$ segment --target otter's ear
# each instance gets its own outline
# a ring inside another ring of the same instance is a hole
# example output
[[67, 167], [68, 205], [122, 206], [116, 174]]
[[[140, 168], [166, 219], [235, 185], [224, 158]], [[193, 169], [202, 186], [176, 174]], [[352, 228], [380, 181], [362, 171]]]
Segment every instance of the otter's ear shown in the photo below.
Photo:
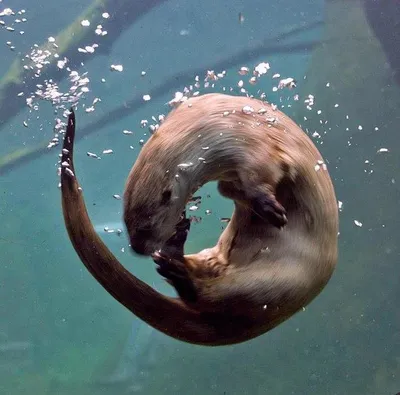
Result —
[[161, 201], [161, 205], [166, 205], [170, 202], [172, 194], [172, 191], [170, 190], [164, 190], [162, 194]]
[[251, 203], [253, 209], [256, 214], [263, 219], [270, 223], [274, 226], [280, 228], [286, 225], [287, 221], [286, 215], [286, 211], [282, 205], [277, 201], [274, 195], [261, 192], [257, 192], [256, 194], [252, 196]]

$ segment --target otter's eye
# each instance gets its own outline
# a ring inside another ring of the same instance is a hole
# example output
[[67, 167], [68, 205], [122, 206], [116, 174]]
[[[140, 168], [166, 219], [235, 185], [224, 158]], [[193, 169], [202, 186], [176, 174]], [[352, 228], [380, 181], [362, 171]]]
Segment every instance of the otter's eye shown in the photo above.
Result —
[[162, 194], [161, 204], [164, 205], [168, 204], [171, 198], [172, 193], [171, 190], [165, 190]]

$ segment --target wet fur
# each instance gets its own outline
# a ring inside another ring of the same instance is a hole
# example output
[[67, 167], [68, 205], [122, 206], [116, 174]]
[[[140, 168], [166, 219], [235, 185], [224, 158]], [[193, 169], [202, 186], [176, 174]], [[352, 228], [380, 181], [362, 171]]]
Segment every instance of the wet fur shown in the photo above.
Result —
[[[213, 346], [242, 342], [261, 335], [293, 315], [317, 296], [330, 279], [337, 261], [338, 212], [334, 190], [327, 170], [321, 166], [317, 172], [315, 166], [323, 161], [319, 152], [304, 132], [286, 115], [255, 99], [217, 94], [209, 94], [190, 99], [171, 112], [159, 129], [144, 146], [128, 177], [124, 197], [124, 219], [133, 250], [144, 255], [151, 255], [158, 266], [158, 270], [177, 290], [179, 299], [163, 296], [125, 270], [98, 237], [89, 219], [73, 168], [72, 154], [75, 125], [74, 114], [70, 116], [64, 144], [63, 163], [61, 175], [63, 208], [66, 226], [73, 245], [84, 264], [109, 293], [139, 317], [160, 331], [186, 342]], [[220, 193], [235, 201], [235, 209], [230, 222], [221, 235], [216, 246], [191, 255], [183, 255], [183, 249], [190, 224], [181, 214], [189, 198], [201, 185], [217, 179]], [[243, 106], [251, 106], [255, 111], [244, 115]], [[267, 113], [257, 113], [264, 108]]]

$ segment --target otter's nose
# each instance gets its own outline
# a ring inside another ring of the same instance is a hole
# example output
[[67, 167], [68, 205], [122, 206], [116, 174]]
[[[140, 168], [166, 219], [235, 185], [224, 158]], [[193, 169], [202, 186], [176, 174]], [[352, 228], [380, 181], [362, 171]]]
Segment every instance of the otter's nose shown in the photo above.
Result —
[[146, 229], [138, 229], [134, 232], [135, 233], [130, 235], [130, 242], [132, 250], [136, 253], [140, 255], [144, 255], [147, 256], [154, 252], [151, 248], [149, 248], [151, 243], [149, 243], [150, 238], [151, 240], [152, 233], [150, 230]]
[[134, 243], [134, 245], [131, 241], [131, 247], [132, 249], [136, 254], [146, 256], [150, 254], [147, 251], [146, 247], [144, 243]]

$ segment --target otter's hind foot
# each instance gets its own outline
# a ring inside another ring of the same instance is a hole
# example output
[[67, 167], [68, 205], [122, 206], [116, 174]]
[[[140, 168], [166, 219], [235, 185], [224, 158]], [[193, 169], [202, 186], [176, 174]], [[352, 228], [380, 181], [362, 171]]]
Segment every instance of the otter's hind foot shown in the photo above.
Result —
[[181, 260], [165, 255], [163, 252], [155, 252], [152, 257], [155, 263], [158, 265], [157, 272], [165, 278], [176, 290], [179, 296], [186, 302], [193, 303], [197, 300], [197, 293], [193, 281], [192, 281], [186, 268], [183, 256]]
[[284, 207], [276, 200], [274, 196], [270, 195], [261, 192], [256, 196], [252, 198], [252, 204], [254, 211], [257, 215], [271, 223], [274, 226], [280, 228], [284, 227], [287, 223], [286, 211]]
[[269, 222], [274, 226], [280, 228], [286, 225], [287, 221], [286, 215], [286, 211], [280, 203], [278, 203], [274, 195], [268, 191], [269, 187], [260, 189], [260, 187], [254, 188], [248, 186], [246, 187], [239, 187], [232, 182], [223, 181], [219, 181], [218, 188], [221, 195], [230, 199], [237, 201], [249, 202], [256, 215]]

